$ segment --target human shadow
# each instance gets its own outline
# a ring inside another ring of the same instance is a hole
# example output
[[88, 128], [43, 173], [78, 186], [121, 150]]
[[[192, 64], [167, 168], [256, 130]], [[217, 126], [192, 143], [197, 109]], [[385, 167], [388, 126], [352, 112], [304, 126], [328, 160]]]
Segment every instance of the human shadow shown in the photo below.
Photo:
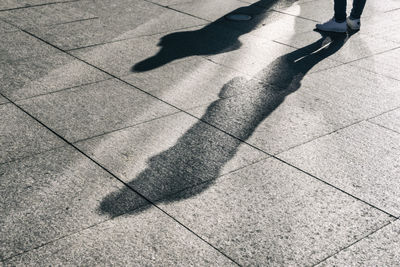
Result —
[[[227, 52], [239, 49], [242, 45], [239, 39], [240, 36], [251, 31], [259, 25], [270, 13], [268, 11], [276, 4], [285, 5], [289, 5], [299, 0], [261, 0], [248, 6], [239, 8], [231, 12], [202, 28], [198, 30], [177, 32], [166, 35], [160, 39], [158, 44], [161, 48], [157, 54], [142, 61], [135, 64], [131, 69], [134, 72], [142, 72], [151, 70], [162, 66], [175, 60], [191, 56], [200, 55], [213, 55]], [[253, 18], [248, 21], [229, 21], [226, 18], [234, 14], [242, 14], [249, 15]], [[227, 31], [225, 26], [230, 26], [237, 29]]]
[[[145, 204], [141, 198], [132, 194], [132, 189], [141, 194], [153, 203], [174, 201], [191, 197], [203, 191], [212, 184], [220, 174], [225, 164], [233, 158], [242, 142], [248, 139], [260, 123], [284, 101], [285, 97], [300, 88], [302, 79], [315, 65], [336, 52], [344, 45], [350, 35], [344, 34], [324, 35], [318, 40], [304, 47], [279, 57], [251, 79], [240, 77], [235, 77], [223, 86], [219, 94], [220, 98], [209, 105], [200, 120], [196, 123], [182, 136], [178, 139], [175, 145], [148, 160], [148, 167], [135, 178], [128, 183], [128, 187], [109, 195], [101, 202], [100, 211], [113, 217], [125, 213], [133, 213]], [[232, 137], [209, 125], [218, 127], [221, 125]], [[247, 92], [242, 94], [237, 93], [242, 92], [244, 87]], [[183, 190], [185, 194], [177, 194]]]

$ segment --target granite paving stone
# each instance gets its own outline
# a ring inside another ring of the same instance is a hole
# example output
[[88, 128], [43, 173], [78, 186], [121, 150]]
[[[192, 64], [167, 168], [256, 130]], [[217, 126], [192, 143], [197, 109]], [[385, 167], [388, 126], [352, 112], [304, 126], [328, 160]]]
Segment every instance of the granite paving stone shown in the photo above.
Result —
[[399, 107], [400, 103], [400, 82], [369, 71], [348, 65], [343, 65], [338, 67], [311, 74], [305, 77], [302, 82], [302, 91], [306, 92], [324, 100], [339, 105], [338, 109], [331, 112], [338, 112], [339, 109], [351, 110], [353, 113], [358, 114], [358, 119], [365, 119], [373, 117], [390, 110]]
[[[285, 13], [297, 16], [301, 11], [301, 16], [305, 18], [320, 22], [325, 22], [333, 17], [333, 2], [329, 0], [314, 0], [310, 1], [295, 3], [289, 7], [278, 8], [278, 10]], [[369, 0], [366, 4], [362, 17], [365, 18], [373, 16], [379, 17], [380, 16], [384, 16], [383, 12], [389, 11], [396, 8], [400, 8], [398, 0]], [[349, 15], [352, 7], [350, 3], [347, 6], [347, 14]]]
[[350, 64], [359, 68], [363, 68], [371, 71], [377, 73], [381, 74], [394, 79], [400, 80], [400, 71], [398, 67], [398, 63], [400, 59], [400, 48], [392, 50], [379, 54], [369, 57], [350, 63]]
[[37, 5], [41, 5], [55, 3], [60, 2], [64, 2], [67, 0], [4, 0], [0, 2], [0, 10], [12, 9], [19, 8], [24, 8], [33, 6]]
[[312, 178], [285, 164], [274, 159], [268, 159], [261, 162], [220, 178], [212, 185], [205, 185], [185, 191], [180, 194], [183, 200], [172, 203], [162, 204], [161, 207], [213, 245], [242, 265], [301, 266], [312, 265], [345, 247], [370, 232], [380, 227], [393, 219], [387, 215], [331, 187]]
[[[207, 56], [207, 58], [222, 65], [227, 66], [240, 71], [254, 78], [261, 78], [259, 76], [266, 76], [265, 72], [270, 71], [278, 73], [280, 71], [284, 73], [284, 69], [273, 68], [277, 65], [283, 65], [279, 62], [289, 57], [296, 56], [301, 54], [304, 57], [321, 48], [320, 41], [327, 38], [320, 36], [320, 38], [308, 43], [303, 48], [299, 48], [297, 52], [293, 48], [267, 40], [262, 39], [251, 35], [240, 37], [240, 47], [228, 53], [220, 53], [213, 55]], [[308, 73], [319, 71], [341, 65], [341, 63], [332, 60], [328, 58], [321, 57], [320, 59], [314, 61], [309, 64], [306, 64], [305, 68], [311, 67], [305, 71]]]
[[56, 93], [23, 100], [17, 103], [48, 126], [69, 141], [73, 142], [110, 131], [133, 125], [173, 113], [179, 111], [170, 106], [124, 83], [117, 80], [109, 80], [97, 83], [62, 91]]
[[15, 27], [11, 25], [10, 24], [0, 20], [0, 34], [2, 33], [13, 32], [18, 31], [18, 28]]
[[[173, 194], [182, 190], [207, 181], [216, 180], [219, 176], [261, 160], [267, 158], [267, 155], [186, 114], [179, 113], [122, 130], [76, 143], [81, 150], [111, 171], [145, 196], [153, 201], [167, 201], [173, 198]], [[136, 203], [132, 203], [132, 207], [125, 212], [131, 212], [136, 209]], [[113, 195], [102, 203], [113, 203]], [[124, 191], [118, 195], [124, 195]], [[113, 205], [106, 205], [107, 208]]]
[[168, 9], [156, 6], [141, 0], [142, 4], [138, 6], [134, 5], [128, 8], [123, 13], [111, 14], [88, 20], [72, 22], [67, 24], [55, 25], [47, 27], [30, 27], [29, 31], [42, 38], [63, 49], [68, 50], [110, 42], [166, 32], [174, 31], [178, 29], [186, 28], [200, 25], [204, 25], [206, 21]]
[[[391, 41], [386, 40], [365, 34], [362, 32], [360, 33], [355, 33], [348, 36], [347, 39], [341, 49], [331, 56], [330, 55], [330, 59], [344, 63], [350, 62], [380, 53], [388, 51], [399, 47], [399, 44]], [[275, 38], [278, 42], [292, 46], [298, 48], [308, 45], [312, 43], [321, 38], [321, 33], [314, 31], [310, 31], [308, 32], [296, 34], [289, 38], [285, 37], [281, 38]], [[340, 36], [345, 36], [347, 35], [338, 34], [331, 37], [327, 37], [332, 39], [337, 38], [343, 38]]]
[[396, 266], [400, 261], [400, 257], [398, 250], [400, 243], [398, 237], [400, 234], [400, 224], [398, 220], [394, 222], [354, 245], [349, 247], [323, 262], [317, 265], [318, 267], [327, 266]]
[[19, 31], [17, 32], [5, 33], [1, 33], [0, 36], [1, 41], [0, 44], [0, 58], [1, 62], [6, 62], [13, 61], [24, 58], [35, 56], [39, 56], [48, 55], [53, 53], [58, 52], [58, 50], [47, 44], [35, 38], [24, 32]]
[[395, 42], [400, 44], [400, 35], [397, 29], [400, 22], [400, 6], [399, 8], [390, 12], [386, 12], [379, 16], [375, 16], [368, 18], [367, 17], [363, 23], [362, 30], [363, 33], [382, 39]]
[[75, 8], [69, 3], [61, 3], [57, 4], [47, 5], [33, 7], [29, 8], [18, 9], [2, 12], [0, 14], [0, 18], [16, 26], [24, 29], [35, 26], [42, 26], [65, 23], [73, 21], [94, 18], [94, 16], [89, 13], [79, 9]]
[[[270, 85], [265, 85], [249, 93], [214, 102], [212, 105], [200, 107], [189, 111], [193, 115], [242, 140], [261, 149], [267, 153], [274, 154], [284, 151], [290, 148], [331, 132], [358, 121], [358, 114], [345, 109], [338, 108], [338, 106], [322, 99], [302, 92], [301, 91], [287, 96], [275, 93], [281, 91]], [[336, 109], [336, 113], [331, 111]]]
[[325, 136], [303, 145], [287, 151], [277, 156], [286, 161], [355, 196], [383, 210], [396, 216], [400, 216], [399, 195], [400, 184], [398, 180], [400, 173], [400, 134], [368, 122], [362, 122], [339, 131], [327, 136]]
[[[5, 259], [40, 246], [58, 238], [68, 235], [103, 221], [108, 220], [108, 216], [103, 215], [97, 211], [100, 201], [107, 195], [116, 190], [122, 190], [123, 185], [88, 159], [70, 147], [64, 147], [31, 157], [0, 165], [1, 182], [0, 189], [1, 202], [6, 204], [1, 206], [0, 235], [0, 258]], [[125, 198], [120, 203], [121, 208], [129, 200], [136, 203], [139, 207], [148, 203], [132, 191], [126, 193]]]
[[247, 88], [243, 87], [238, 90], [229, 92], [229, 94], [221, 95], [222, 86], [234, 77], [244, 75], [230, 68], [225, 67], [200, 57], [195, 57], [179, 61], [168, 65], [164, 65], [152, 71], [146, 72], [137, 72], [127, 76], [122, 77], [122, 79], [156, 96], [173, 105], [185, 110], [203, 105], [208, 104], [220, 98], [224, 98], [247, 92]]
[[[111, 73], [120, 77], [125, 76], [134, 72], [143, 72], [153, 70], [164, 65], [188, 58], [199, 56], [203, 56], [216, 55], [231, 52], [240, 49], [243, 45], [239, 38], [243, 32], [231, 30], [219, 24], [210, 24], [204, 27], [196, 27], [171, 33], [144, 37], [82, 49], [71, 51], [72, 54]], [[246, 40], [251, 39], [258, 43], [268, 41], [257, 38], [253, 36]]]
[[65, 145], [65, 143], [44, 127], [30, 117], [11, 103], [9, 103], [0, 105], [0, 148], [1, 146], [0, 155], [0, 163], [10, 161], [27, 156]]
[[376, 117], [369, 120], [371, 122], [382, 126], [397, 132], [400, 133], [400, 108], [392, 111], [388, 112]]
[[49, 244], [34, 251], [29, 252], [6, 261], [4, 266], [27, 265], [128, 265], [161, 266], [165, 265], [176, 266], [237, 266], [230, 260], [171, 219], [156, 209], [150, 209], [134, 216], [124, 216], [111, 220]]
[[315, 0], [279, 0], [281, 1], [275, 0], [241, 0], [241, 1], [253, 4], [254, 3], [256, 3], [257, 6], [263, 7], [267, 7], [273, 9], [286, 8], [296, 4], [304, 3], [306, 2], [313, 1]]
[[2, 96], [0, 96], [0, 104], [4, 104], [9, 102], [7, 99]]
[[63, 53], [55, 53], [45, 57], [38, 56], [0, 63], [0, 69], [2, 73], [0, 77], [0, 81], [2, 85], [0, 92], [13, 100], [18, 100], [52, 92], [60, 90], [111, 78], [111, 77], [78, 59]]
[[212, 22], [222, 17], [236, 9], [243, 7], [248, 6], [248, 4], [238, 0], [231, 0], [219, 1], [206, 0], [202, 1], [189, 1], [182, 3], [169, 6], [176, 10], [182, 11], [183, 12]]

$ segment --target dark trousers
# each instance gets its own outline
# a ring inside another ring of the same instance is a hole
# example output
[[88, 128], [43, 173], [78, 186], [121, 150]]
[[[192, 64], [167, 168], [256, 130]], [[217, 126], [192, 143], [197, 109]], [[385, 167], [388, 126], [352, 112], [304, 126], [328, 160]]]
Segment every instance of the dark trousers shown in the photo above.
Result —
[[[334, 10], [335, 14], [334, 16], [336, 21], [339, 22], [344, 22], [346, 19], [346, 13], [347, 1], [345, 0], [334, 0]], [[353, 7], [351, 12], [350, 17], [354, 19], [358, 19], [360, 18], [364, 8], [366, 1], [367, 0], [353, 0]]]

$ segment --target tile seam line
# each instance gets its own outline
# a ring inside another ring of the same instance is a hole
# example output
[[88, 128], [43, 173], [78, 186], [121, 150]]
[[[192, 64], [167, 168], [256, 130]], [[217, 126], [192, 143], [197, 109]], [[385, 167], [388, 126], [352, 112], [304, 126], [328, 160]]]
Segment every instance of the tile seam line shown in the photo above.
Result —
[[151, 205], [161, 212], [163, 214], [172, 220], [192, 234], [200, 240], [229, 260], [234, 263], [238, 266], [242, 266], [238, 262], [218, 248], [211, 243], [206, 240], [194, 231], [174, 217], [155, 203], [128, 184], [107, 168], [88, 155], [83, 151], [60, 135], [52, 129], [47, 126], [20, 106], [0, 93], [3, 97], [10, 101], [10, 102], [33, 119], [39, 123], [73, 148], [100, 168], [132, 191], [145, 200]]
[[51, 5], [62, 4], [68, 3], [72, 3], [82, 1], [80, 0], [70, 0], [68, 1], [56, 2], [52, 2], [40, 4], [27, 6], [18, 7], [6, 9], [0, 9], [0, 12], [12, 11], [15, 10], [31, 8], [36, 7]]
[[385, 126], [378, 123], [373, 122], [368, 120], [368, 123], [370, 123], [380, 127], [387, 130], [397, 134], [400, 134], [400, 132], [397, 131]]
[[317, 264], [312, 265], [312, 267], [315, 267], [333, 257], [337, 255], [341, 252], [347, 249], [368, 238], [372, 235], [382, 230], [395, 222], [399, 220], [400, 219], [396, 219], [392, 221], [390, 221], [386, 223], [374, 230], [348, 245], [339, 250], [331, 255], [330, 255], [316, 263]]

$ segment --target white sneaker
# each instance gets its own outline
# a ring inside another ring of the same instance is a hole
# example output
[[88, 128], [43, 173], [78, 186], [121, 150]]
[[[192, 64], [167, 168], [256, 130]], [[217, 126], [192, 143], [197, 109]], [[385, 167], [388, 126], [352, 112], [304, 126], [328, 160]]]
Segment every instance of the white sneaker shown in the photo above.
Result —
[[352, 19], [349, 17], [347, 17], [346, 21], [349, 28], [353, 30], [359, 30], [361, 25], [360, 20], [361, 19]]
[[317, 24], [316, 27], [318, 30], [332, 32], [339, 32], [343, 33], [347, 31], [347, 27], [346, 22], [338, 23], [338, 21], [337, 23], [333, 17], [332, 19], [326, 22], [321, 24]]

